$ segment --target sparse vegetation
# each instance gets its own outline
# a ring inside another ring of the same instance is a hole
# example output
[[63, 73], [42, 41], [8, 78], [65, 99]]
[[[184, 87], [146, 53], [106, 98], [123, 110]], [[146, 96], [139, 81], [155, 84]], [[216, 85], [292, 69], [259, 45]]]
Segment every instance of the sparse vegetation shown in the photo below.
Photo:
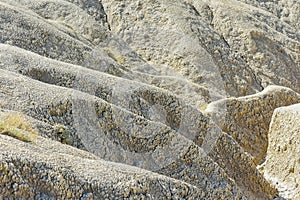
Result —
[[198, 108], [198, 109], [203, 112], [204, 111], [205, 111], [208, 105], [209, 104], [205, 103]]
[[67, 130], [65, 126], [58, 124], [56, 126], [55, 124], [55, 129], [57, 137], [58, 137], [58, 141], [59, 141], [64, 144], [69, 144], [69, 139]]
[[38, 133], [38, 132], [33, 129], [31, 124], [30, 122], [26, 120], [24, 115], [20, 113], [16, 113], [18, 114], [9, 114], [5, 115], [1, 120], [0, 118], [0, 134], [7, 135], [15, 138], [25, 142], [33, 142], [37, 139]]
[[119, 51], [111, 49], [107, 49], [105, 50], [107, 54], [107, 55], [113, 59], [120, 64], [126, 63], [125, 62], [125, 58], [121, 55]]
[[116, 60], [119, 64], [123, 64], [125, 62], [125, 58], [122, 56], [118, 56], [116, 59]]

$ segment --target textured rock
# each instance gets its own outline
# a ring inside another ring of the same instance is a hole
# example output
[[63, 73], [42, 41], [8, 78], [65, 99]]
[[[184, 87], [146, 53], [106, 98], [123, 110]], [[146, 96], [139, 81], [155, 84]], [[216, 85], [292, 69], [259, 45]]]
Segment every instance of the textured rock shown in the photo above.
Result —
[[[208, 105], [205, 112], [210, 114], [218, 125], [222, 128], [222, 130], [232, 136], [253, 158], [256, 164], [260, 163], [265, 158], [268, 144], [268, 132], [273, 112], [276, 108], [300, 102], [300, 95], [292, 90], [288, 88], [277, 86], [269, 86], [263, 91], [254, 95], [237, 98], [229, 98], [214, 102]], [[224, 116], [224, 107], [226, 107], [226, 112]]]
[[[290, 10], [292, 13], [299, 9], [300, 3], [293, 0], [283, 1], [270, 1], [240, 0], [236, 1], [211, 1], [214, 3], [209, 3], [214, 16], [212, 22], [214, 28], [219, 34], [223, 35], [229, 46], [231, 54], [241, 67], [242, 71], [249, 70], [253, 81], [245, 79], [248, 84], [256, 84], [263, 88], [271, 84], [286, 86], [299, 92], [299, 80], [300, 75], [299, 66], [299, 28], [297, 24], [293, 23], [287, 23], [283, 21], [277, 11]], [[297, 20], [300, 14], [296, 14], [292, 21]], [[241, 82], [244, 86], [246, 83]], [[240, 76], [238, 71], [237, 76]], [[243, 88], [247, 90], [248, 87]]]
[[296, 104], [290, 106], [278, 108], [274, 112], [270, 127], [268, 149], [267, 153], [266, 160], [261, 167], [264, 173], [264, 176], [274, 184], [278, 189], [281, 195], [286, 198], [296, 199], [300, 199], [300, 188], [299, 184], [300, 176], [300, 133], [300, 104]]
[[151, 172], [137, 168], [120, 164], [113, 163], [102, 160], [92, 154], [52, 141], [41, 138], [34, 144], [30, 144], [5, 136], [0, 135], [1, 148], [0, 161], [0, 180], [1, 184], [0, 189], [0, 199], [10, 198], [43, 199], [97, 199], [101, 198], [118, 199], [139, 199], [143, 198], [152, 199], [170, 198], [175, 199], [189, 198], [193, 199], [198, 198], [202, 198], [203, 192], [198, 188], [184, 182], [173, 179]]
[[[221, 194], [226, 187], [217, 183], [222, 180], [231, 184], [230, 188], [236, 187], [227, 176], [235, 179], [238, 186], [248, 188], [245, 192], [248, 196], [265, 197], [265, 193], [270, 194], [275, 194], [275, 192], [257, 171], [249, 156], [226, 134], [221, 137], [220, 130], [207, 117], [190, 107], [179, 104], [178, 116], [174, 112], [166, 122], [170, 127], [157, 123], [155, 119], [147, 118], [153, 122], [121, 110], [117, 107], [110, 105], [106, 102], [88, 95], [84, 95], [77, 91], [60, 87], [55, 87], [40, 83], [13, 73], [8, 73], [1, 75], [2, 85], [2, 107], [9, 109], [20, 110], [45, 122], [53, 127], [57, 124], [66, 128], [68, 144], [87, 150], [107, 160], [121, 162], [151, 170], [206, 188], [209, 195], [216, 194], [209, 192], [211, 187], [203, 182], [211, 182], [214, 188], [221, 187]], [[172, 97], [155, 92], [152, 97], [154, 102], [164, 106], [169, 101], [177, 102]], [[60, 139], [54, 129], [50, 138]], [[18, 98], [23, 96], [20, 92], [26, 94], [31, 99], [24, 99]], [[229, 152], [235, 159], [234, 163], [228, 156]], [[185, 121], [184, 118], [193, 119], [194, 123]], [[138, 111], [146, 113], [147, 106]], [[3, 89], [10, 86], [10, 93], [4, 93], [9, 89]], [[83, 128], [80, 124], [85, 123], [89, 125]], [[19, 101], [18, 105], [14, 103], [17, 97]], [[206, 151], [212, 157], [206, 156]], [[47, 100], [54, 98], [51, 103]], [[219, 169], [221, 164], [224, 171]], [[163, 95], [163, 99], [156, 95]], [[214, 166], [207, 170], [207, 166]], [[175, 150], [176, 154], [169, 153]], [[172, 112], [171, 108], [165, 109]], [[220, 148], [223, 152], [220, 156]], [[241, 178], [240, 173], [245, 174]], [[200, 183], [198, 177], [202, 177]], [[57, 92], [59, 96], [54, 97]], [[43, 99], [38, 98], [43, 95]], [[217, 192], [217, 196], [222, 195]], [[128, 119], [127, 124], [124, 120]], [[195, 141], [196, 145], [191, 142]], [[217, 166], [213, 161], [218, 163]], [[135, 105], [134, 101], [131, 105]], [[88, 135], [84, 134], [88, 131]]]
[[[197, 95], [198, 92], [206, 94], [208, 89], [198, 86], [176, 76], [161, 77], [159, 72], [139, 57], [129, 46], [116, 36], [112, 35], [107, 28], [107, 23], [102, 13], [100, 16], [89, 15], [89, 11], [95, 9], [94, 7], [101, 7], [98, 1], [91, 1], [85, 5], [79, 6], [62, 1], [40, 1], [29, 3], [26, 1], [21, 1], [23, 8], [30, 11], [26, 12], [18, 11], [19, 7], [15, 5], [15, 1], [7, 1], [1, 4], [3, 10], [2, 14], [3, 21], [1, 31], [2, 36], [0, 42], [19, 47], [46, 57], [61, 61], [79, 65], [95, 70], [122, 77], [126, 79], [135, 79], [140, 82], [144, 82], [170, 90], [195, 104], [199, 105], [204, 102], [205, 95]], [[15, 18], [20, 20], [11, 20], [14, 22], [8, 27], [6, 21]], [[21, 26], [27, 27], [25, 30], [17, 28]], [[91, 35], [87, 35], [81, 31], [88, 31]], [[53, 13], [54, 11], [55, 15], [48, 16], [48, 13]], [[97, 42], [91, 42], [91, 40], [97, 40]], [[17, 33], [22, 31], [22, 35]], [[79, 28], [84, 29], [80, 31]]]
[[[213, 148], [208, 154], [213, 160], [219, 164], [231, 178], [235, 180], [242, 190], [247, 194], [247, 198], [263, 199], [267, 199], [271, 198], [276, 194], [276, 190], [271, 185], [271, 188], [269, 184], [262, 175], [256, 168], [256, 166], [252, 159], [252, 157], [243, 150], [233, 138], [224, 133], [221, 134]], [[273, 194], [268, 197], [264, 194]]]
[[[211, 99], [215, 100], [228, 94], [235, 96], [241, 96], [254, 93], [271, 84], [283, 85], [299, 91], [299, 78], [300, 74], [299, 67], [299, 33], [296, 23], [287, 24], [279, 19], [276, 12], [275, 14], [271, 8], [268, 13], [261, 4], [268, 4], [254, 1], [253, 5], [234, 0], [226, 1], [173, 1], [169, 0], [163, 1], [110, 1], [102, 0], [104, 5], [112, 31], [120, 36], [146, 60], [152, 61], [153, 65], [160, 69], [167, 65], [194, 83], [208, 88]], [[299, 7], [299, 2], [290, 0], [287, 9], [284, 3], [268, 2], [269, 6], [278, 10], [290, 10], [293, 14]], [[298, 13], [292, 18], [297, 22]]]
[[[271, 199], [278, 193], [255, 167], [265, 158], [268, 139], [267, 133], [273, 110], [277, 107], [299, 102], [299, 43], [299, 3], [294, 0], [276, 1], [235, 0], [221, 1], [165, 0], [161, 1], [53, 0], [30, 1], [26, 0], [0, 0], [0, 107], [2, 112], [12, 113], [19, 111], [25, 114], [42, 136], [35, 144], [27, 144], [5, 136], [0, 136], [1, 198], [24, 198], [49, 199], [65, 198], [82, 199], [117, 198], [140, 199]], [[261, 91], [266, 88], [264, 92], [252, 96], [240, 97]], [[267, 88], [271, 83], [291, 88], [276, 86]], [[210, 102], [207, 114], [202, 112]], [[60, 143], [74, 146], [69, 147]]]
[[[27, 114], [54, 126], [58, 123], [66, 128], [67, 134], [67, 143], [81, 149], [85, 149], [106, 160], [125, 163], [161, 173], [184, 181], [192, 184], [202, 189], [205, 195], [210, 198], [218, 197], [233, 198], [243, 195], [239, 188], [234, 181], [230, 179], [224, 170], [220, 167], [198, 146], [178, 132], [163, 124], [145, 119], [121, 109], [100, 99], [78, 91], [59, 87], [55, 87], [12, 73], [7, 72], [5, 73], [0, 73], [1, 81], [1, 97], [2, 107], [13, 110], [21, 110]], [[202, 121], [198, 121], [202, 127], [202, 131], [196, 133], [194, 140], [201, 141], [205, 139], [205, 135], [210, 133], [209, 129], [213, 127], [213, 124], [208, 124], [206, 117], [202, 115]], [[160, 169], [170, 165], [171, 167], [166, 171]], [[250, 193], [245, 193], [244, 195], [253, 195]], [[83, 127], [82, 123], [89, 124]], [[271, 195], [274, 195], [274, 191], [271, 191]], [[19, 99], [16, 105], [16, 99]]]
[[294, 0], [282, 1], [284, 0], [279, 0], [272, 2], [268, 2], [249, 0], [241, 0], [241, 2], [244, 2], [251, 5], [256, 6], [273, 14], [283, 21], [288, 24], [292, 27], [295, 28], [295, 33], [299, 33], [300, 28], [299, 19], [299, 15], [298, 13], [300, 4], [299, 1]]

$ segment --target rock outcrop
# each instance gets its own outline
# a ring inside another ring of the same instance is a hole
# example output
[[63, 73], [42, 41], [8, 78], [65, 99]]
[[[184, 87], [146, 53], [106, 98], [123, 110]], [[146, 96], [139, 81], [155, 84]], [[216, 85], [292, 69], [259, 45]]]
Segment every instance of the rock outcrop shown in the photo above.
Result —
[[265, 90], [259, 93], [252, 95], [236, 98], [229, 98], [214, 102], [208, 105], [205, 112], [211, 115], [214, 120], [222, 129], [222, 130], [230, 135], [252, 156], [255, 163], [258, 164], [262, 162], [266, 155], [268, 143], [268, 136], [269, 126], [272, 116], [274, 110], [279, 107], [300, 103], [300, 95], [289, 88], [276, 86], [268, 86]]
[[266, 160], [261, 167], [264, 173], [265, 177], [277, 187], [281, 195], [286, 198], [293, 199], [300, 199], [300, 170], [300, 124], [300, 104], [296, 104], [290, 106], [278, 108], [275, 111], [273, 115], [268, 136], [269, 136], [268, 150], [267, 153]]
[[[27, 143], [9, 134], [0, 135], [0, 198], [57, 199], [97, 199], [101, 198], [140, 199], [271, 199], [279, 195], [269, 176], [265, 178], [256, 166], [268, 158], [267, 148], [272, 139], [267, 133], [273, 112], [276, 108], [300, 102], [300, 62], [299, 1], [293, 0], [268, 2], [251, 0], [205, 1], [183, 0], [144, 1], [90, 0], [0, 0], [0, 123], [5, 113], [22, 112], [40, 134], [36, 141]], [[16, 127], [25, 135], [26, 130]], [[296, 192], [288, 196], [295, 199]]]

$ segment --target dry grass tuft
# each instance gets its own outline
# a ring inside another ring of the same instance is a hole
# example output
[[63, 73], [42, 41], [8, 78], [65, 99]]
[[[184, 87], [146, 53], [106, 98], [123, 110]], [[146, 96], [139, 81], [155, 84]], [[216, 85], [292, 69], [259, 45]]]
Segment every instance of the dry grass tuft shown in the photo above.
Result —
[[197, 109], [200, 110], [202, 112], [204, 112], [206, 109], [208, 105], [207, 103], [206, 103], [202, 105]]
[[15, 138], [25, 142], [33, 142], [37, 139], [38, 135], [38, 132], [33, 129], [31, 123], [26, 120], [24, 115], [20, 113], [16, 113], [18, 114], [8, 114], [3, 117], [3, 120], [0, 120], [0, 134], [7, 135]]
[[116, 61], [120, 64], [124, 64], [125, 62], [125, 58], [122, 56], [118, 56], [116, 59]]

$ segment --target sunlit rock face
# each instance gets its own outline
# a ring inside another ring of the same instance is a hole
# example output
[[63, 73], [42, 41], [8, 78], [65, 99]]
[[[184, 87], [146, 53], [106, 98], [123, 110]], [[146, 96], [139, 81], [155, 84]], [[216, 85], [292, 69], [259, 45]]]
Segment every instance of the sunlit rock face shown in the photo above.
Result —
[[[90, 0], [44, 0], [40, 1], [18, 0], [0, 0], [0, 184], [0, 198], [55, 199], [71, 198], [78, 199], [247, 199], [299, 198], [296, 179], [296, 166], [293, 173], [285, 171], [292, 164], [272, 166], [278, 161], [287, 158], [282, 154], [273, 155], [277, 144], [284, 143], [282, 132], [292, 138], [297, 135], [294, 130], [295, 125], [283, 126], [287, 119], [297, 125], [294, 109], [276, 108], [300, 103], [300, 47], [299, 14], [300, 2], [295, 0], [282, 1], [228, 0], [205, 1], [181, 0], [144, 1]], [[15, 123], [7, 125], [6, 115], [21, 112], [40, 135], [32, 142], [23, 139], [29, 133], [27, 128]], [[289, 159], [297, 162], [296, 142]], [[286, 184], [294, 184], [292, 189], [283, 189]], [[289, 180], [281, 178], [288, 173]]]
[[261, 168], [266, 178], [274, 185], [276, 185], [281, 195], [287, 198], [294, 199], [299, 199], [300, 197], [299, 178], [300, 158], [299, 154], [300, 150], [300, 140], [299, 136], [300, 130], [300, 104], [295, 104], [290, 106], [278, 108], [275, 110], [273, 115], [269, 133], [269, 141], [267, 154], [266, 161], [262, 164]]

